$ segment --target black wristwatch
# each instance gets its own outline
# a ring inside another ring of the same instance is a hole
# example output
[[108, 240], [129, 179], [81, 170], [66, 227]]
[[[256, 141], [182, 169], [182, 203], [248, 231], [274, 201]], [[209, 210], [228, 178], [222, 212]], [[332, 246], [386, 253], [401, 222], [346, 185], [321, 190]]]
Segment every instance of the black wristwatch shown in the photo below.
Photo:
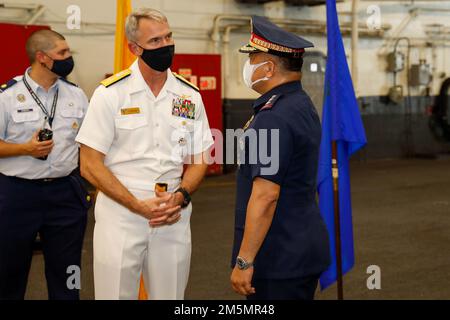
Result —
[[184, 188], [180, 187], [174, 193], [181, 192], [184, 198], [183, 202], [181, 206], [183, 208], [187, 207], [190, 204], [191, 200], [190, 194]]

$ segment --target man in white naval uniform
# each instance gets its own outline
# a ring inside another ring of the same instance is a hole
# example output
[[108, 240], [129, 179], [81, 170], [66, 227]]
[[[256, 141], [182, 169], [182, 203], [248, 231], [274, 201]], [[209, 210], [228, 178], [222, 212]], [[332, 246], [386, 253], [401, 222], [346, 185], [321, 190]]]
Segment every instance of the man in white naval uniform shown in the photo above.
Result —
[[[134, 12], [127, 18], [126, 31], [129, 50], [138, 57], [130, 68], [103, 81], [93, 95], [84, 122], [76, 139], [81, 145], [81, 172], [99, 191], [95, 207], [94, 256], [95, 299], [137, 299], [141, 272], [150, 299], [183, 299], [189, 275], [191, 248], [190, 218], [192, 209], [189, 197], [199, 186], [207, 170], [206, 158], [213, 141], [203, 103], [197, 88], [170, 71], [174, 50], [174, 42], [166, 17], [156, 10], [143, 8]], [[155, 194], [155, 183], [167, 183], [168, 192]], [[187, 164], [183, 175], [183, 163]]]

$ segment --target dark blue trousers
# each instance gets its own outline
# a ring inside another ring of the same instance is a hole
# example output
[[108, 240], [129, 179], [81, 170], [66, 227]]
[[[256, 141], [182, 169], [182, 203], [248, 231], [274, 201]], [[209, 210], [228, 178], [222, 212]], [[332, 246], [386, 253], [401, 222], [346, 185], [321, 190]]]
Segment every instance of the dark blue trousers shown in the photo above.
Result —
[[49, 182], [28, 180], [5, 176], [0, 174], [0, 299], [17, 300], [24, 300], [33, 251], [33, 245], [38, 232], [41, 240], [45, 264], [45, 274], [47, 282], [49, 299], [68, 300], [79, 300], [79, 289], [69, 289], [67, 282], [68, 278], [75, 273], [68, 273], [68, 266], [77, 266], [81, 268], [81, 254], [83, 241], [87, 220], [87, 211], [90, 203], [86, 200], [87, 193], [83, 187], [79, 176], [71, 176], [54, 180]]
[[247, 300], [313, 300], [320, 274], [316, 276], [290, 279], [252, 279], [252, 285], [255, 289], [255, 294], [247, 296]]

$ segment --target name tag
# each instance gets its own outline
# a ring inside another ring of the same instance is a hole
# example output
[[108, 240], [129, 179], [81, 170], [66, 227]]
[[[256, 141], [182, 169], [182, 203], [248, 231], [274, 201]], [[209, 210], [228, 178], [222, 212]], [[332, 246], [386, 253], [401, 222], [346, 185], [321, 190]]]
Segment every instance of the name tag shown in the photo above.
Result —
[[17, 112], [20, 113], [32, 112], [34, 109], [32, 108], [27, 108], [25, 109], [18, 109]]
[[131, 108], [122, 108], [121, 111], [121, 115], [127, 115], [136, 114], [140, 114], [141, 112], [139, 107], [133, 107]]

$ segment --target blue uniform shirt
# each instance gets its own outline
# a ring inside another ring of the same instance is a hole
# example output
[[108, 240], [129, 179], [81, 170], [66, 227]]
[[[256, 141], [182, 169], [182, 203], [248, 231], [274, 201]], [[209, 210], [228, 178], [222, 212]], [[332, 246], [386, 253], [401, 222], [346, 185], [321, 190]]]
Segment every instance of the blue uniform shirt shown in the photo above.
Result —
[[[248, 202], [252, 191], [253, 180], [257, 177], [263, 178], [280, 185], [280, 194], [271, 227], [255, 259], [254, 278], [285, 279], [316, 275], [324, 271], [330, 263], [330, 256], [327, 230], [320, 213], [316, 200], [316, 182], [321, 132], [319, 117], [309, 97], [303, 90], [299, 81], [282, 84], [263, 95], [253, 103], [255, 114], [243, 136], [252, 136], [252, 131], [258, 133], [257, 148], [249, 143], [249, 139], [241, 140], [241, 146], [245, 151], [245, 156], [241, 156], [237, 179], [237, 192], [234, 245], [232, 259], [233, 267], [242, 242]], [[270, 164], [263, 156], [267, 155], [276, 157]], [[276, 144], [270, 143], [273, 138]], [[255, 154], [260, 154], [256, 159]]]
[[[59, 78], [47, 92], [41, 87], [28, 75], [30, 68], [25, 72], [26, 79], [32, 89], [37, 95], [50, 114], [53, 100], [56, 89], [59, 89], [58, 99], [52, 127], [54, 146], [46, 161], [27, 156], [0, 158], [0, 172], [5, 175], [29, 179], [56, 178], [69, 175], [78, 165], [78, 147], [75, 138], [84, 117], [88, 104], [87, 97], [79, 87]], [[30, 140], [34, 132], [43, 127], [45, 115], [31, 96], [23, 82], [23, 76], [17, 76], [6, 85], [0, 93], [0, 139], [6, 142], [20, 144]]]

